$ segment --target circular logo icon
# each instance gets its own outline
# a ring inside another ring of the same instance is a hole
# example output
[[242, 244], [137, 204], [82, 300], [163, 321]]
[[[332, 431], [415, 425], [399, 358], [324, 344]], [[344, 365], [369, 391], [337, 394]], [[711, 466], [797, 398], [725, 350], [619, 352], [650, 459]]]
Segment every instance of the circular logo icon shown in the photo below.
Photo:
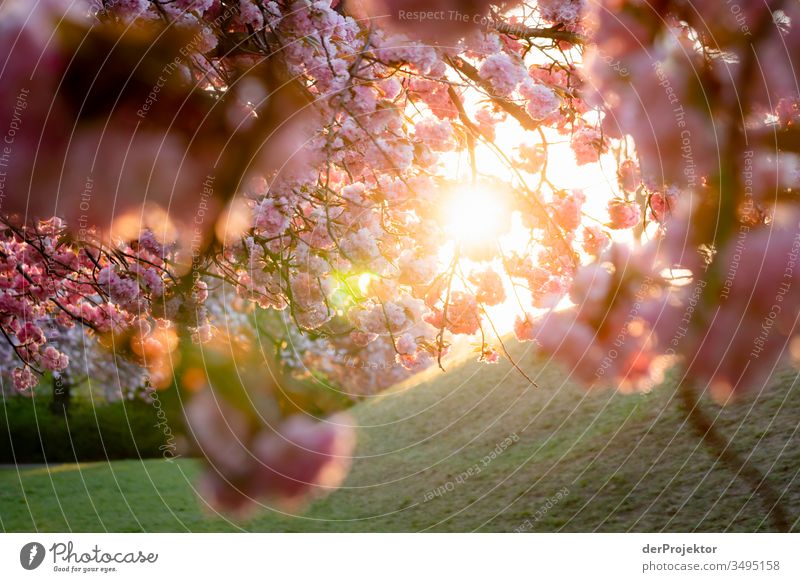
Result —
[[37, 542], [30, 542], [23, 546], [20, 552], [20, 562], [23, 568], [27, 570], [33, 570], [40, 566], [45, 557], [45, 549], [43, 545]]

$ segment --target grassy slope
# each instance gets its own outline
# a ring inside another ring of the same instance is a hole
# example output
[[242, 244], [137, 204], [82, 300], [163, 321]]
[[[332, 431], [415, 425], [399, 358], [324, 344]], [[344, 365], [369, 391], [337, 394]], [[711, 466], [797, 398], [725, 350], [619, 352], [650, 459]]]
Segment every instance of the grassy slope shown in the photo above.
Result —
[[[360, 426], [358, 459], [344, 488], [313, 505], [303, 517], [286, 517], [268, 509], [248, 523], [234, 523], [202, 512], [190, 487], [199, 469], [195, 462], [133, 461], [33, 469], [0, 471], [0, 529], [54, 531], [223, 531], [241, 528], [260, 531], [473, 531], [511, 531], [530, 519], [532, 531], [658, 531], [662, 530], [751, 531], [768, 529], [760, 499], [714, 460], [684, 425], [670, 382], [647, 395], [621, 395], [608, 392], [586, 392], [564, 383], [564, 375], [553, 367], [532, 368], [541, 389], [532, 388], [506, 364], [490, 367], [469, 363], [442, 374], [430, 374], [417, 386], [403, 385], [353, 410]], [[736, 434], [735, 447], [768, 472], [793, 520], [800, 516], [800, 434], [800, 382], [795, 374], [783, 374], [759, 397], [721, 409], [705, 402], [727, 434]], [[512, 433], [520, 439], [485, 465], [481, 460]], [[566, 487], [569, 493], [549, 510], [543, 512], [547, 499]], [[477, 463], [481, 470], [464, 480], [456, 477]], [[449, 491], [426, 502], [427, 492], [445, 486]]]

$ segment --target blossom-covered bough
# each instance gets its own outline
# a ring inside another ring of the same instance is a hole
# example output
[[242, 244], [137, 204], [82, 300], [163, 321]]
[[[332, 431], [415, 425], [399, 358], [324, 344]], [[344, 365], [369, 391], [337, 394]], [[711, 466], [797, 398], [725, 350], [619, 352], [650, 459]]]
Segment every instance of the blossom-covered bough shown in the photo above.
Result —
[[[723, 3], [700, 0], [541, 0], [537, 2], [383, 1], [133, 0], [79, 2], [49, 1], [4, 4], [0, 36], [10, 51], [0, 71], [0, 132], [6, 132], [2, 154], [0, 330], [15, 358], [3, 360], [16, 390], [29, 393], [43, 375], [87, 368], [90, 341], [131, 363], [130, 375], [157, 389], [177, 385], [193, 395], [187, 405], [188, 425], [209, 466], [203, 486], [210, 503], [239, 511], [264, 498], [290, 506], [341, 483], [353, 444], [346, 417], [310, 418], [309, 411], [323, 409], [291, 388], [303, 373], [354, 398], [380, 389], [407, 374], [442, 362], [458, 336], [471, 338], [485, 363], [507, 358], [524, 375], [525, 365], [510, 356], [499, 313], [515, 310], [514, 336], [567, 366], [577, 380], [629, 390], [648, 389], [679, 363], [690, 417], [702, 425], [690, 385], [708, 386], [718, 399], [761, 387], [782, 359], [800, 353], [796, 332], [799, 294], [793, 285], [800, 240], [797, 205], [800, 99], [791, 56], [800, 48], [800, 6], [796, 1]], [[579, 173], [588, 172], [601, 187], [575, 186]]]

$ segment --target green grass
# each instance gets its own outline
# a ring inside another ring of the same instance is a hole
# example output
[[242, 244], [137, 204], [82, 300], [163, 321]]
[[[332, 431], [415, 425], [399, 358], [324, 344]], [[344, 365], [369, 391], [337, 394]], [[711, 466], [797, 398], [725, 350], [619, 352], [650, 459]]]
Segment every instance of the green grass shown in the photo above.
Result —
[[[718, 462], [685, 425], [670, 381], [648, 394], [623, 395], [604, 391], [588, 392], [564, 382], [565, 375], [555, 368], [529, 366], [541, 388], [532, 388], [507, 365], [486, 366], [469, 363], [443, 374], [432, 373], [357, 406], [352, 412], [360, 425], [357, 460], [344, 487], [314, 504], [301, 516], [287, 516], [266, 507], [250, 522], [233, 522], [202, 509], [192, 488], [200, 466], [194, 461], [137, 460], [0, 471], [0, 528], [7, 531], [395, 531], [512, 531], [527, 522], [529, 531], [765, 531], [771, 529], [762, 499]], [[797, 531], [800, 512], [800, 434], [800, 387], [796, 373], [782, 373], [761, 393], [721, 409], [707, 400], [704, 405], [727, 435], [734, 435], [733, 447], [767, 473]], [[481, 461], [510, 434], [519, 439], [486, 464]], [[457, 477], [477, 463], [481, 470], [463, 480]], [[559, 490], [569, 493], [545, 509]], [[448, 491], [427, 501], [437, 487]]]

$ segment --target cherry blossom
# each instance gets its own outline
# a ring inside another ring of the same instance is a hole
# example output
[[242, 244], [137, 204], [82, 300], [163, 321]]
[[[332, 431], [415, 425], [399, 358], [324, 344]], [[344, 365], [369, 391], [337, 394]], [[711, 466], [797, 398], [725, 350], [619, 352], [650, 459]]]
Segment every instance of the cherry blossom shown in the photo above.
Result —
[[[109, 353], [132, 390], [108, 389], [109, 398], [129, 397], [141, 386], [190, 390], [188, 418], [197, 447], [207, 460], [202, 490], [212, 506], [238, 511], [264, 500], [289, 507], [342, 483], [353, 432], [336, 416], [310, 420], [309, 411], [336, 407], [313, 400], [335, 392], [349, 403], [429, 366], [446, 366], [446, 356], [462, 335], [474, 344], [479, 361], [496, 363], [503, 330], [496, 331], [491, 308], [515, 309], [514, 337], [557, 361], [585, 384], [649, 390], [673, 364], [722, 395], [755, 387], [793, 350], [798, 309], [792, 292], [797, 246], [796, 189], [800, 187], [797, 95], [791, 58], [800, 46], [798, 5], [745, 3], [743, 22], [717, 2], [662, 2], [656, 9], [636, 1], [541, 0], [535, 3], [375, 1], [325, 2], [195, 1], [43, 2], [11, 1], [0, 7], [0, 41], [13, 48], [0, 75], [0, 128], [9, 128], [9, 151], [0, 154], [0, 325], [6, 376], [20, 393], [30, 394], [45, 373], [66, 379], [90, 376]], [[458, 10], [470, 19], [410, 24], [400, 12]], [[287, 383], [324, 382], [330, 389], [290, 404]], [[604, 184], [575, 185], [587, 169], [607, 178]], [[211, 353], [224, 372], [203, 369], [196, 362]], [[762, 82], [752, 82], [757, 62], [768, 62]], [[247, 372], [266, 369], [274, 376], [245, 379]]]

